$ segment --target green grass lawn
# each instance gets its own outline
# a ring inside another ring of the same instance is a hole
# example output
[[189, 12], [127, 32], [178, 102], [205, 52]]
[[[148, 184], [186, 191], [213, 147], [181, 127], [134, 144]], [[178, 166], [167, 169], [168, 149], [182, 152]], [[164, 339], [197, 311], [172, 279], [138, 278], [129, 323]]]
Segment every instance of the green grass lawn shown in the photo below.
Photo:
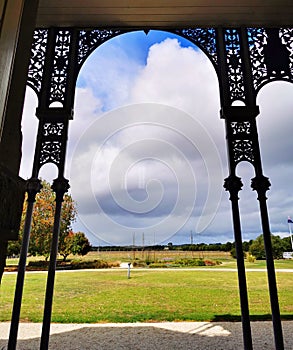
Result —
[[[189, 270], [191, 271], [145, 270], [131, 270], [131, 279], [127, 279], [127, 271], [116, 269], [100, 270], [65, 272], [56, 272], [56, 284], [52, 318], [52, 322], [91, 322], [126, 322], [149, 321], [179, 321], [190, 320], [194, 321], [231, 320], [239, 319], [240, 313], [237, 276], [235, 272]], [[27, 273], [26, 278], [21, 316], [22, 321], [40, 322], [42, 318], [46, 273]], [[250, 309], [253, 319], [269, 319], [270, 310], [266, 272], [248, 272], [247, 277], [249, 289]], [[282, 317], [293, 319], [293, 273], [277, 273], [280, 305]], [[0, 289], [0, 321], [10, 320], [16, 274], [5, 274]]]

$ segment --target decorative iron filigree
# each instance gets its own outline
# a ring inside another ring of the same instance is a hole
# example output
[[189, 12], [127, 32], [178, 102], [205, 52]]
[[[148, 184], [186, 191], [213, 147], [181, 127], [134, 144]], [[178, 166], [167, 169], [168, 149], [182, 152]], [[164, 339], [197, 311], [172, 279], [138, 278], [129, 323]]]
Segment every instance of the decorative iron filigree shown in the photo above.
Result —
[[245, 121], [241, 122], [232, 122], [230, 123], [232, 130], [232, 134], [234, 135], [238, 135], [238, 136], [242, 134], [243, 135], [250, 135], [251, 133], [251, 123], [248, 121]]
[[48, 163], [53, 163], [57, 165], [60, 163], [62, 148], [62, 142], [60, 141], [43, 141], [41, 145], [41, 149], [40, 160], [39, 165], [40, 163], [40, 167], [45, 164]]
[[57, 123], [45, 123], [43, 127], [42, 133], [44, 137], [53, 136], [63, 136], [64, 124], [60, 122], [55, 122]]
[[46, 163], [53, 163], [58, 166], [60, 162], [61, 153], [64, 148], [64, 140], [66, 143], [66, 138], [64, 138], [64, 134], [66, 130], [65, 128], [65, 124], [61, 122], [45, 122], [42, 127], [41, 134], [41, 148], [39, 166], [40, 167]]
[[59, 30], [56, 36], [56, 41], [54, 53], [53, 70], [52, 69], [50, 88], [49, 104], [53, 102], [61, 102], [63, 105], [65, 98], [66, 87], [67, 81], [68, 68], [69, 62], [69, 57], [71, 38], [71, 32], [67, 30]]
[[260, 86], [262, 81], [268, 80], [267, 68], [265, 64], [264, 55], [264, 47], [267, 43], [267, 39], [266, 34], [263, 28], [249, 28], [247, 31], [248, 39], [250, 54], [251, 67], [252, 67], [253, 82], [255, 90]]
[[280, 31], [280, 37], [282, 42], [286, 47], [289, 53], [290, 63], [289, 61], [289, 66], [291, 73], [290, 81], [292, 81], [293, 83], [293, 28], [281, 28]]
[[122, 33], [122, 30], [118, 29], [114, 29], [112, 30], [108, 29], [98, 30], [100, 29], [97, 29], [93, 30], [81, 30], [79, 33], [79, 41], [78, 62], [78, 66], [81, 67], [81, 66], [85, 60], [90, 54], [96, 48], [104, 42]]
[[216, 37], [216, 30], [213, 28], [197, 28], [193, 29], [189, 28], [191, 29], [180, 29], [173, 31], [176, 33], [186, 38], [191, 41], [196, 45], [203, 50], [215, 65], [217, 65], [217, 60]]
[[280, 29], [279, 34], [281, 41], [284, 46], [284, 49], [288, 50], [289, 62], [291, 73], [291, 77], [286, 70], [286, 69], [282, 72], [278, 72], [268, 70], [266, 59], [266, 52], [268, 44], [268, 36], [264, 28], [248, 28], [247, 32], [248, 36], [248, 40], [250, 53], [250, 58], [252, 70], [254, 88], [256, 92], [260, 90], [261, 87], [270, 81], [277, 80], [285, 80], [293, 82], [292, 78], [293, 72], [293, 29], [289, 28], [284, 28]]
[[39, 29], [34, 31], [30, 63], [28, 73], [28, 79], [27, 84], [33, 88], [38, 95], [41, 89], [41, 84], [44, 67], [46, 53], [46, 49], [48, 36], [48, 29]]
[[239, 30], [237, 29], [225, 29], [224, 32], [225, 47], [227, 67], [228, 73], [228, 79], [231, 102], [231, 105], [235, 101], [239, 100], [245, 102], [245, 96], [244, 79], [242, 66], [241, 49]]
[[229, 133], [231, 141], [231, 146], [233, 154], [233, 159], [236, 164], [243, 161], [248, 161], [253, 164], [254, 158], [252, 132], [253, 132], [251, 122], [249, 121], [232, 121], [228, 124], [230, 125], [230, 131]]
[[253, 164], [254, 160], [253, 145], [253, 141], [249, 140], [233, 140], [235, 141], [232, 141], [233, 157], [233, 161], [234, 160], [236, 164], [242, 161], [247, 161]]

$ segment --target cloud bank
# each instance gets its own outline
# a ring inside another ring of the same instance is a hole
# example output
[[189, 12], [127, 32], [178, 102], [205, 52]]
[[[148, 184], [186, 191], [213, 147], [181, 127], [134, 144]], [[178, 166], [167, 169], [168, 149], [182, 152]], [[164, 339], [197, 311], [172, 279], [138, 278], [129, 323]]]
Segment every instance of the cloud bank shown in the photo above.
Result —
[[[131, 244], [135, 233], [138, 243], [143, 236], [146, 244], [165, 242], [187, 243], [192, 230], [195, 243], [233, 241], [230, 205], [227, 194], [222, 190], [223, 179], [228, 175], [224, 123], [219, 116], [220, 105], [217, 77], [212, 65], [204, 54], [196, 48], [183, 45], [175, 36], [169, 37], [149, 46], [136, 42], [139, 54], [132, 55], [133, 50], [126, 45], [127, 41], [111, 40], [93, 53], [82, 68], [77, 85], [74, 120], [70, 124], [68, 155], [66, 175], [70, 180], [72, 194], [78, 203], [79, 217], [76, 227], [86, 233], [94, 245], [104, 241], [111, 244]], [[291, 215], [292, 201], [290, 197], [292, 172], [291, 132], [290, 113], [293, 106], [292, 98], [293, 88], [290, 84], [276, 83], [262, 89], [258, 97], [261, 113], [258, 120], [265, 175], [269, 176], [273, 185], [269, 195], [269, 206], [271, 217], [272, 231], [286, 234], [286, 216]], [[256, 196], [250, 189], [250, 180], [254, 175], [250, 166], [241, 163], [238, 171], [245, 184], [240, 201], [244, 239], [254, 238], [261, 233]], [[32, 146], [25, 144], [22, 169], [23, 177], [29, 166]], [[32, 96], [27, 95], [25, 115], [31, 118], [35, 107]], [[26, 129], [24, 120], [24, 140], [33, 139], [33, 128]]]

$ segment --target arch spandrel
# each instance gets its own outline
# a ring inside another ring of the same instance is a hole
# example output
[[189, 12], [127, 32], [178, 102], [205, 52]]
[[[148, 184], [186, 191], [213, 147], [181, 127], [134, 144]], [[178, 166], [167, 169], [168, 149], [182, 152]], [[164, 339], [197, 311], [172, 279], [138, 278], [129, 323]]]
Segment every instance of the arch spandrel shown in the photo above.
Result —
[[[263, 28], [248, 28], [247, 31], [250, 55], [250, 60], [253, 79], [253, 84], [255, 91], [255, 96], [263, 86], [272, 81], [285, 81], [293, 83], [293, 28], [267, 29]], [[272, 33], [272, 30], [278, 31], [279, 39], [273, 37], [271, 41], [273, 45], [278, 46], [274, 48], [268, 49], [268, 33]]]
[[27, 85], [31, 87], [36, 93], [39, 96], [41, 89], [44, 67], [46, 55], [48, 35], [48, 29], [39, 29], [34, 31], [33, 41], [31, 51], [31, 55], [29, 68], [28, 73]]

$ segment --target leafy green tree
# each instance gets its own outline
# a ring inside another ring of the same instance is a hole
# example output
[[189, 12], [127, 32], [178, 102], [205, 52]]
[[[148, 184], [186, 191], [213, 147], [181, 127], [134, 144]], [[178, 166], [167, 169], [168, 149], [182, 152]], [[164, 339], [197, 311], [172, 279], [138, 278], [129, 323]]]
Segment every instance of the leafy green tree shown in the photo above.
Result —
[[7, 252], [7, 256], [18, 256], [20, 252], [21, 247], [21, 243], [18, 239], [18, 241], [10, 241], [8, 244]]
[[90, 251], [91, 247], [91, 246], [87, 238], [83, 232], [78, 232], [73, 234], [73, 241], [72, 254], [76, 255], [80, 255], [84, 256], [85, 255]]
[[[261, 260], [266, 258], [265, 250], [264, 245], [263, 235], [260, 235], [254, 240], [250, 246], [249, 251], [250, 254], [256, 257], [256, 259]], [[280, 237], [280, 236], [271, 235], [272, 247], [273, 258], [276, 259], [282, 258], [283, 254], [283, 253], [286, 249], [284, 242]]]
[[233, 247], [233, 243], [232, 243], [228, 241], [229, 242], [226, 242], [223, 246], [223, 251], [230, 252]]
[[282, 240], [284, 249], [284, 251], [292, 251], [292, 246], [291, 239], [288, 235], [288, 237], [284, 237]]
[[65, 262], [67, 258], [70, 254], [77, 255], [85, 255], [91, 250], [91, 246], [87, 238], [84, 233], [80, 232], [75, 233], [71, 231], [66, 235], [68, 236], [63, 236], [61, 240], [59, 242], [59, 253], [62, 257], [63, 255], [63, 259]]
[[279, 259], [283, 257], [283, 253], [286, 249], [285, 248], [284, 241], [278, 236], [273, 235], [271, 236], [272, 242], [273, 255], [274, 259]]
[[257, 260], [261, 260], [266, 258], [265, 250], [264, 246], [263, 235], [260, 235], [254, 240], [250, 246], [249, 251], [250, 254], [256, 257]]
[[245, 252], [249, 252], [250, 245], [252, 244], [252, 240], [248, 241], [244, 241], [242, 244], [244, 253]]
[[74, 232], [70, 231], [69, 232], [66, 236], [62, 235], [59, 240], [58, 249], [58, 253], [63, 257], [63, 261], [66, 261], [67, 257], [72, 253], [73, 239], [73, 233]]

